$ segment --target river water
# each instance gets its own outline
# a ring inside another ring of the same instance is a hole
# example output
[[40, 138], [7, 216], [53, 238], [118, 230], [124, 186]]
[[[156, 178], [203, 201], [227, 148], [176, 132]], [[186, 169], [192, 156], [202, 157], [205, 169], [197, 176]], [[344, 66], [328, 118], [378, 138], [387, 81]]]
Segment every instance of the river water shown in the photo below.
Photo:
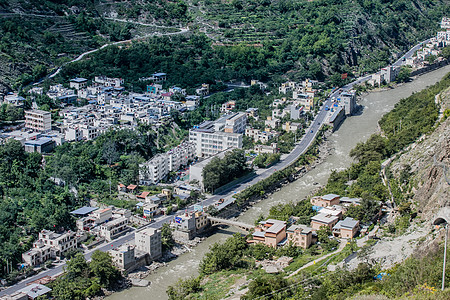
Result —
[[[346, 119], [339, 129], [328, 138], [329, 144], [332, 149], [331, 154], [325, 158], [324, 162], [298, 180], [287, 185], [267, 198], [256, 204], [238, 217], [239, 220], [251, 224], [262, 214], [267, 216], [270, 207], [276, 204], [302, 200], [307, 196], [320, 185], [325, 185], [331, 170], [342, 170], [351, 165], [352, 160], [349, 156], [350, 150], [355, 147], [357, 143], [367, 140], [369, 136], [377, 131], [377, 122], [383, 115], [391, 110], [398, 101], [437, 82], [450, 71], [450, 65], [417, 78], [411, 82], [390, 90], [370, 93], [362, 97], [358, 102], [363, 108], [360, 114]], [[201, 260], [212, 244], [223, 241], [234, 233], [234, 228], [221, 230], [201, 243], [190, 252], [184, 254], [169, 263], [164, 267], [158, 269], [146, 278], [152, 283], [147, 287], [134, 287], [108, 297], [109, 300], [124, 299], [130, 300], [139, 299], [168, 299], [166, 292], [167, 287], [174, 284], [180, 279], [198, 275], [198, 267]]]

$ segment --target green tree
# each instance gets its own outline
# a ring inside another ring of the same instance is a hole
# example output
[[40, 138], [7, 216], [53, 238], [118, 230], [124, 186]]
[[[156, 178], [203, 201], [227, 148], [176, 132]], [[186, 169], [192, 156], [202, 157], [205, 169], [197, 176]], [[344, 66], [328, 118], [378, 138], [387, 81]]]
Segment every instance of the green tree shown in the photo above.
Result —
[[114, 284], [120, 277], [120, 273], [117, 268], [114, 267], [112, 263], [112, 259], [109, 253], [96, 250], [92, 255], [91, 261], [89, 264], [89, 268], [94, 275], [99, 278], [99, 282], [103, 287], [108, 287]]
[[172, 235], [173, 230], [172, 229], [168, 223], [164, 223], [161, 229], [161, 239], [163, 252], [164, 251], [172, 249], [175, 244], [175, 242], [173, 238], [173, 233]]

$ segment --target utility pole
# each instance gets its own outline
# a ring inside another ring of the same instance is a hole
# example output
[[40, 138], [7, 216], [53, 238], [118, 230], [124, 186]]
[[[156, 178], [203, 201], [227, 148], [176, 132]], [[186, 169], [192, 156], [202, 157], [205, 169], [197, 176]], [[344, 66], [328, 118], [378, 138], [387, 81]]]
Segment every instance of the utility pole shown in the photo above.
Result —
[[445, 286], [445, 280], [446, 262], [447, 245], [448, 229], [448, 223], [446, 223], [445, 226], [445, 237], [444, 252], [443, 265], [442, 282], [442, 291], [444, 290]]

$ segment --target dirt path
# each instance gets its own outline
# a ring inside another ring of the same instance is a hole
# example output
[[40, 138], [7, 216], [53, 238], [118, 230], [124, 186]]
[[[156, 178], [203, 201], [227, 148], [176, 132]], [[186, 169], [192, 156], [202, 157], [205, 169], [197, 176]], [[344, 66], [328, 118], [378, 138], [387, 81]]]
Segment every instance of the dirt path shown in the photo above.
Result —
[[347, 244], [347, 240], [342, 239], [338, 249], [337, 250], [333, 252], [323, 256], [319, 258], [304, 265], [286, 277], [287, 278], [289, 278], [296, 275], [297, 274], [302, 270], [311, 266], [329, 257], [339, 253], [344, 249]]

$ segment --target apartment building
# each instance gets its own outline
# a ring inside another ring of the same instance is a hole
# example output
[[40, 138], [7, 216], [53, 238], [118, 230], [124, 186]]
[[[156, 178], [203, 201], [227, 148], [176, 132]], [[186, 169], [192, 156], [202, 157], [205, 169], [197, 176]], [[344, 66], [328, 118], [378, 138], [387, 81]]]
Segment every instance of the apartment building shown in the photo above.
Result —
[[51, 130], [51, 125], [52, 121], [51, 117], [51, 113], [46, 111], [40, 110], [30, 110], [25, 112], [25, 128], [28, 129], [39, 132], [46, 132]]
[[104, 223], [100, 226], [100, 236], [104, 237], [107, 241], [110, 241], [116, 238], [127, 230], [128, 230], [128, 219], [124, 217], [123, 217]]
[[195, 159], [195, 144], [188, 142], [184, 142], [176, 147], [170, 150], [166, 153], [168, 162], [168, 167], [169, 171], [175, 171], [179, 170], [181, 166], [187, 166], [189, 161]]
[[291, 225], [287, 230], [287, 232], [288, 242], [292, 243], [294, 246], [301, 247], [304, 249], [308, 248], [312, 243], [312, 228], [309, 227], [305, 225]]
[[136, 250], [149, 254], [152, 260], [159, 259], [162, 255], [161, 231], [159, 229], [151, 228], [146, 228], [142, 230], [136, 231], [135, 236], [135, 240]]
[[195, 145], [196, 151], [196, 156], [200, 157], [207, 156], [211, 156], [227, 149], [232, 148], [242, 148], [242, 134], [238, 133], [233, 133], [223, 132], [225, 125], [226, 124], [219, 122], [206, 121], [201, 124], [189, 130], [189, 141]]
[[26, 252], [21, 255], [25, 263], [29, 265], [34, 266], [42, 263], [51, 258], [59, 258], [67, 251], [71, 249], [77, 248], [77, 240], [75, 232], [70, 231], [60, 234], [47, 230], [42, 230], [39, 234], [38, 240], [33, 243], [33, 248]]
[[276, 248], [278, 245], [286, 240], [286, 222], [272, 219], [268, 219], [268, 220], [260, 222], [260, 224], [256, 227], [252, 235], [253, 239], [248, 242], [255, 243], [263, 243], [268, 246]]
[[167, 162], [167, 156], [164, 154], [158, 154], [145, 163], [139, 165], [139, 175], [140, 183], [144, 185], [149, 185], [156, 184], [167, 176], [169, 172], [169, 166]]

